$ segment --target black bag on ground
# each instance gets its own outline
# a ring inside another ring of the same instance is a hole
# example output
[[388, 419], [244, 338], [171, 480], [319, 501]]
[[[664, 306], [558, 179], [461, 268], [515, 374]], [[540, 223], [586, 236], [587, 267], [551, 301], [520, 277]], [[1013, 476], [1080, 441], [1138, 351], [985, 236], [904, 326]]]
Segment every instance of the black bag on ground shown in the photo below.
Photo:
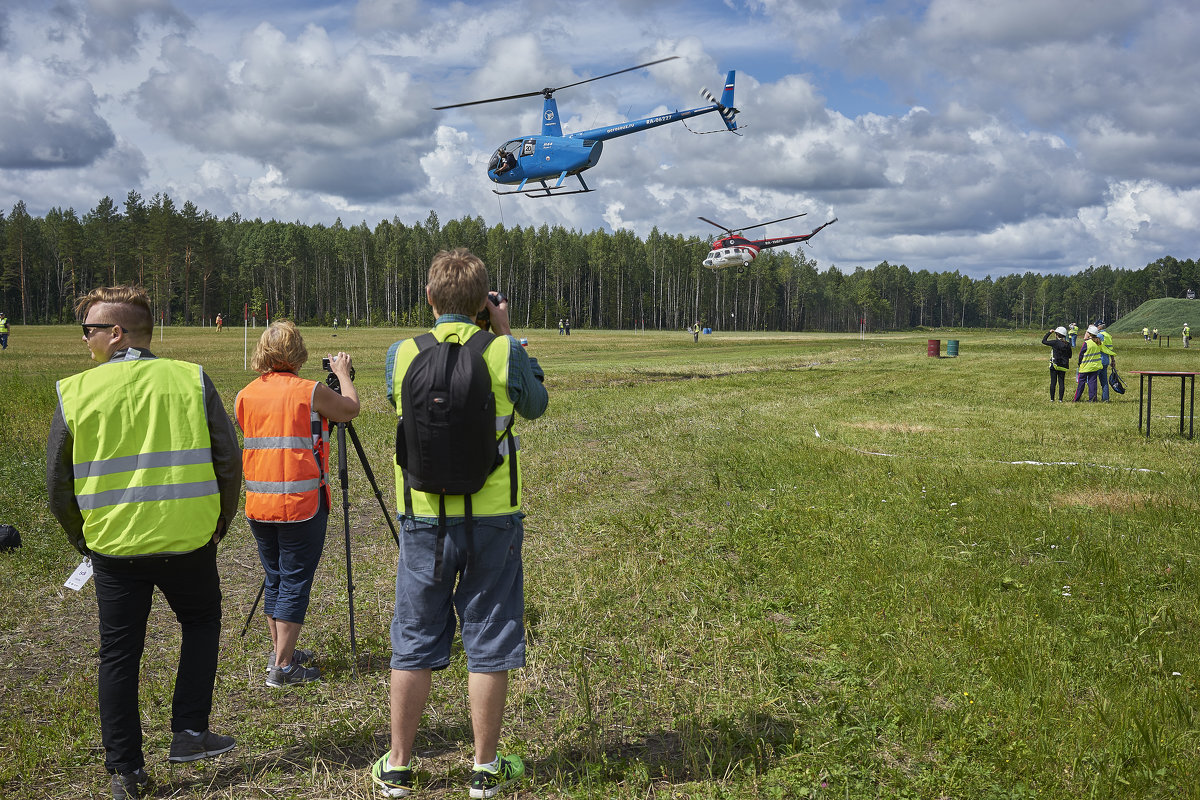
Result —
[[6, 524], [0, 524], [0, 552], [4, 552], [18, 548], [22, 545], [20, 534], [14, 526]]

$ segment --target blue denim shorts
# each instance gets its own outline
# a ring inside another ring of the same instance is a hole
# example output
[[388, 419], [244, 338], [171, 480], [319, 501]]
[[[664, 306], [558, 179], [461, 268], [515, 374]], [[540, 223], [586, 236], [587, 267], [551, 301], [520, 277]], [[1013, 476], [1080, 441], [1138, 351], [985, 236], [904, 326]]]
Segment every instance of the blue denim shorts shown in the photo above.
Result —
[[408, 518], [401, 520], [400, 547], [397, 571], [394, 617], [391, 624], [392, 670], [444, 669], [449, 663], [451, 646], [458, 620], [469, 671], [482, 673], [506, 671], [524, 666], [525, 656], [522, 548], [523, 536], [522, 514], [473, 519], [473, 555], [469, 555], [465, 526], [460, 519], [446, 526], [441, 580], [434, 581], [435, 549], [438, 525]]

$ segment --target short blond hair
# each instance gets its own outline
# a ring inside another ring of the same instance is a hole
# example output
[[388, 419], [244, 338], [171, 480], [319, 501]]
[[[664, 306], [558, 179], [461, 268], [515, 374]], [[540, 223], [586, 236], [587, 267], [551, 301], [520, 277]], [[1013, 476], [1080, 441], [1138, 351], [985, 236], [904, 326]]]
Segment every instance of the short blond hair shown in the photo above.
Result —
[[485, 262], [465, 248], [457, 248], [450, 251], [440, 251], [433, 258], [429, 271], [427, 286], [430, 301], [440, 314], [460, 314], [473, 318], [486, 301], [488, 289], [488, 277]]
[[92, 290], [76, 302], [75, 311], [80, 321], [85, 320], [92, 305], [107, 304], [114, 306], [110, 313], [112, 317], [107, 321], [119, 325], [132, 335], [139, 337], [149, 337], [153, 331], [153, 314], [149, 297], [142, 288], [130, 285], [125, 286], [99, 287]]
[[251, 357], [250, 368], [261, 375], [270, 372], [297, 372], [308, 359], [308, 353], [302, 337], [294, 323], [288, 320], [273, 322], [261, 336]]

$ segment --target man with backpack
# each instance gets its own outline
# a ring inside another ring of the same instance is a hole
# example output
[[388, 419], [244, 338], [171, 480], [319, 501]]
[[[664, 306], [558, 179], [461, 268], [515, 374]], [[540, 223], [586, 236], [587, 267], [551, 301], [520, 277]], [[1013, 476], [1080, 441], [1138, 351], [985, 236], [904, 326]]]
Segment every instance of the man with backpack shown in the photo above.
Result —
[[389, 797], [405, 797], [414, 790], [413, 743], [432, 684], [432, 672], [448, 667], [457, 614], [467, 660], [469, 701], [474, 737], [475, 761], [469, 782], [470, 798], [490, 798], [523, 779], [524, 766], [519, 757], [497, 752], [510, 671], [525, 664], [520, 444], [512, 429], [515, 414], [532, 420], [544, 413], [548, 400], [541, 368], [510, 333], [507, 299], [487, 292], [487, 272], [482, 260], [462, 248], [434, 256], [425, 292], [437, 321], [430, 333], [391, 345], [385, 369], [388, 399], [398, 411], [396, 480], [398, 505], [403, 506], [395, 611], [391, 626], [391, 747], [371, 768], [372, 781]]

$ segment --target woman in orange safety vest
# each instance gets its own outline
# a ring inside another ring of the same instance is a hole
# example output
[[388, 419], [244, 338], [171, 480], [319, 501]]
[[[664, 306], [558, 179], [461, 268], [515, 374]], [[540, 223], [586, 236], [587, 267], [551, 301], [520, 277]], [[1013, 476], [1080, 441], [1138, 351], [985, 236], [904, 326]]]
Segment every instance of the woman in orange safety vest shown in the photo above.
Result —
[[359, 414], [359, 399], [351, 378], [352, 360], [344, 351], [330, 358], [330, 369], [340, 379], [341, 395], [322, 382], [301, 378], [296, 374], [309, 357], [301, 335], [292, 321], [272, 322], [256, 345], [250, 367], [260, 375], [237, 395], [234, 414], [243, 433], [243, 469], [246, 485], [246, 517], [257, 542], [264, 573], [264, 608], [273, 645], [267, 664], [267, 686], [284, 687], [319, 679], [321, 670], [310, 664], [315, 654], [296, 645], [308, 606], [313, 579], [323, 550], [331, 498], [327, 484], [329, 449], [329, 422], [348, 422]]

